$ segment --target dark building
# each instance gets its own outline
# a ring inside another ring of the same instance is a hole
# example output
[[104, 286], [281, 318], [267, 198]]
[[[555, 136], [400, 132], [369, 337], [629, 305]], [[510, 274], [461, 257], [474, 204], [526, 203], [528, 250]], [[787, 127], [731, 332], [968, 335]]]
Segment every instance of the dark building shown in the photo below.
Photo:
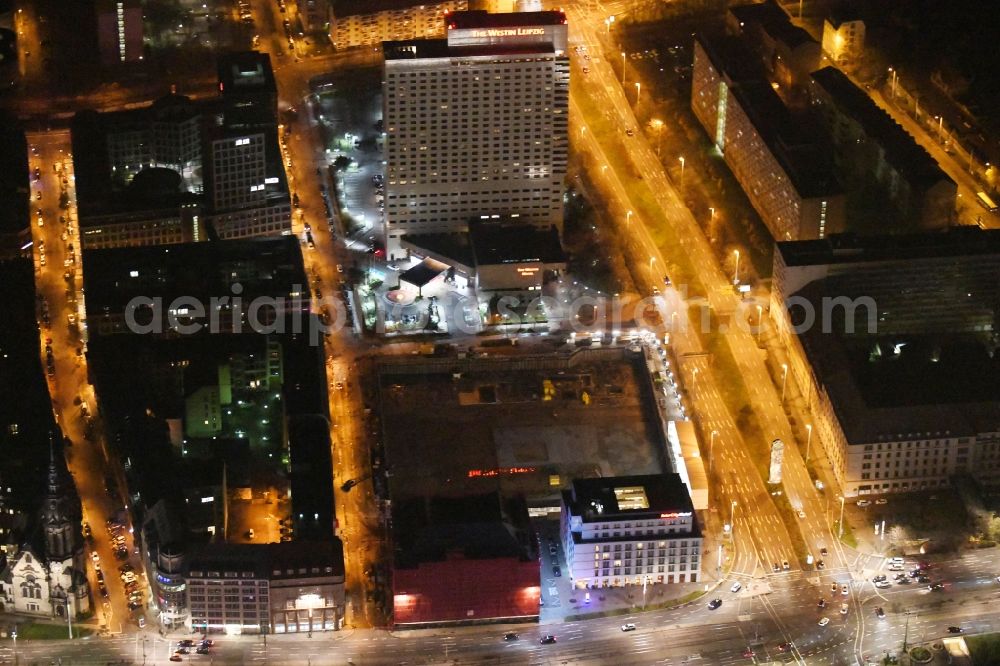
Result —
[[193, 549], [187, 557], [186, 580], [191, 629], [208, 633], [286, 633], [339, 630], [344, 614], [344, 573], [342, 544], [336, 539], [320, 541], [300, 541], [275, 544], [208, 544]]
[[[171, 317], [184, 326], [191, 325], [206, 333], [268, 332], [256, 325], [267, 327], [281, 323], [287, 325], [284, 331], [304, 330], [309, 306], [303, 262], [298, 240], [291, 237], [98, 250], [88, 251], [85, 279], [88, 307], [87, 323], [91, 336], [145, 332], [155, 335], [175, 335], [179, 329], [171, 327]], [[129, 320], [139, 325], [130, 328]]]
[[0, 112], [0, 202], [4, 202], [0, 207], [0, 261], [21, 256], [32, 257], [30, 249], [31, 238], [29, 212], [30, 185], [29, 181], [28, 148], [25, 136], [15, 119], [4, 112]]
[[310, 539], [331, 539], [335, 532], [334, 498], [332, 485], [333, 473], [330, 437], [330, 424], [324, 416], [315, 414], [293, 416], [289, 418], [290, 479], [292, 503], [292, 519], [295, 533], [298, 537]]
[[250, 51], [227, 54], [218, 58], [218, 78], [226, 127], [231, 129], [242, 130], [258, 129], [275, 130], [278, 122], [277, 89], [269, 56], [265, 53]]
[[504, 498], [499, 493], [458, 497], [417, 497], [393, 501], [393, 531], [396, 553], [393, 571], [393, 625], [411, 626], [537, 619], [539, 611], [540, 581], [536, 541], [528, 520], [527, 505], [523, 498]]

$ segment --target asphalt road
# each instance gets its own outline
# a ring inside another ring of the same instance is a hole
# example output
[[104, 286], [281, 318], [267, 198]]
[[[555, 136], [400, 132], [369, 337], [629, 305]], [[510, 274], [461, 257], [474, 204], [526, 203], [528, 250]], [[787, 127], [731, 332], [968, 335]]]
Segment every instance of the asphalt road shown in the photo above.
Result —
[[[88, 545], [86, 566], [92, 601], [99, 621], [111, 631], [122, 631], [131, 619], [125, 592], [118, 573], [119, 561], [115, 559], [105, 521], [123, 507], [122, 501], [113, 499], [107, 491], [106, 480], [110, 478], [120, 498], [120, 468], [108, 463], [105, 441], [93, 388], [87, 381], [86, 357], [80, 354], [84, 348], [79, 326], [82, 316], [78, 298], [82, 284], [82, 263], [75, 207], [70, 139], [68, 131], [29, 134], [28, 141], [37, 151], [37, 155], [29, 154], [29, 170], [39, 169], [39, 180], [32, 177], [32, 229], [37, 291], [48, 305], [49, 325], [40, 317], [42, 362], [46, 364], [46, 342], [51, 339], [54, 372], [49, 379], [49, 389], [57, 422], [72, 445], [66, 449], [67, 462], [81, 500], [84, 520], [92, 527], [93, 543]], [[131, 534], [126, 529], [126, 544], [142, 590], [147, 591], [140, 561]], [[98, 553], [109, 593], [107, 600], [101, 596], [90, 552], [93, 548]], [[60, 209], [60, 194], [64, 189], [69, 199], [69, 207]], [[92, 437], [86, 437], [87, 421], [93, 419]], [[44, 242], [45, 266], [41, 265], [41, 247]]]

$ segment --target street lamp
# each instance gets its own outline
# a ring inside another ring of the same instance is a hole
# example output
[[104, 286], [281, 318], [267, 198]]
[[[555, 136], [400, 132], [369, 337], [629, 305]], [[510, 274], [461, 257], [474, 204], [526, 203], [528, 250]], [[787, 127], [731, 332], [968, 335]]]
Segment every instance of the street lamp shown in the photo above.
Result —
[[739, 268], [740, 252], [737, 248], [735, 251], [734, 249], [735, 259], [735, 263], [733, 283], [735, 284], [739, 284], [738, 274]]
[[635, 85], [637, 92], [636, 104], [638, 105], [639, 101], [640, 101], [641, 91], [641, 83], [636, 81]]
[[783, 363], [782, 366], [783, 371], [782, 382], [781, 401], [782, 405], [784, 404], [785, 394], [787, 379], [788, 365]]
[[628, 210], [627, 213], [627, 228], [631, 227], [630, 226], [630, 221], [633, 214], [633, 210]]
[[811, 440], [813, 429], [812, 424], [806, 424], [807, 436], [807, 447], [805, 461], [808, 465], [809, 458], [810, 456]]
[[625, 82], [626, 57], [626, 54], [623, 50], [621, 53], [623, 65], [622, 68], [622, 85], [624, 88]]
[[841, 507], [840, 514], [840, 518], [838, 523], [839, 529], [839, 536], [838, 538], [842, 540], [843, 536], [843, 520], [845, 500], [845, 496], [840, 496]]
[[897, 78], [898, 72], [891, 67], [887, 70], [891, 73], [891, 95], [894, 100], [896, 96], [896, 88]]
[[682, 188], [683, 186], [684, 178], [685, 160], [684, 156], [679, 156], [679, 161], [681, 166], [680, 181]]
[[657, 157], [660, 158], [662, 140], [661, 142], [661, 134], [664, 126], [664, 122], [662, 120], [654, 118], [650, 122], [651, 127], [654, 131], [657, 137]]
[[714, 223], [715, 213], [716, 215], [716, 210], [713, 206], [709, 208], [710, 216], [710, 223]]
[[713, 464], [714, 452], [714, 444], [716, 436], [719, 434], [717, 430], [712, 430], [710, 435], [709, 458], [709, 477], [711, 477], [711, 472]]
[[656, 260], [656, 258], [655, 256], [651, 256], [650, 259], [650, 270], [652, 270], [652, 268]]
[[762, 308], [761, 304], [756, 306], [758, 316], [757, 333], [757, 338], [758, 344], [760, 341], [760, 334], [762, 327]]

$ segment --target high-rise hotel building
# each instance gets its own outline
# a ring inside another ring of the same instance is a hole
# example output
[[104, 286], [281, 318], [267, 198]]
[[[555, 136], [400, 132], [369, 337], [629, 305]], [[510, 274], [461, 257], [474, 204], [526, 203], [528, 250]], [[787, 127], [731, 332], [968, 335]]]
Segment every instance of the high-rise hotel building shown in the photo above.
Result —
[[400, 239], [402, 235], [466, 231], [469, 220], [490, 214], [518, 218], [531, 225], [561, 227], [563, 186], [567, 166], [569, 71], [566, 18], [562, 12], [550, 11], [497, 14], [469, 10], [446, 16], [446, 39], [397, 41], [384, 43], [384, 123], [386, 134], [386, 245], [389, 256], [401, 256]]

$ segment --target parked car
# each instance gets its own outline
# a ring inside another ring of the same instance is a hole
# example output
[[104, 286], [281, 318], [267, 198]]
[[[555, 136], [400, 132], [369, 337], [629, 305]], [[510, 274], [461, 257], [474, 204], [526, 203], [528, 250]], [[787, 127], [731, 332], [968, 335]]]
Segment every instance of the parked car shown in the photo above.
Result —
[[830, 622], [830, 620], [828, 617], [824, 617], [819, 620], [818, 625], [818, 626], [823, 627], [827, 626]]
[[621, 626], [621, 631], [624, 632], [628, 632], [635, 631], [637, 626], [633, 623], [626, 623]]

